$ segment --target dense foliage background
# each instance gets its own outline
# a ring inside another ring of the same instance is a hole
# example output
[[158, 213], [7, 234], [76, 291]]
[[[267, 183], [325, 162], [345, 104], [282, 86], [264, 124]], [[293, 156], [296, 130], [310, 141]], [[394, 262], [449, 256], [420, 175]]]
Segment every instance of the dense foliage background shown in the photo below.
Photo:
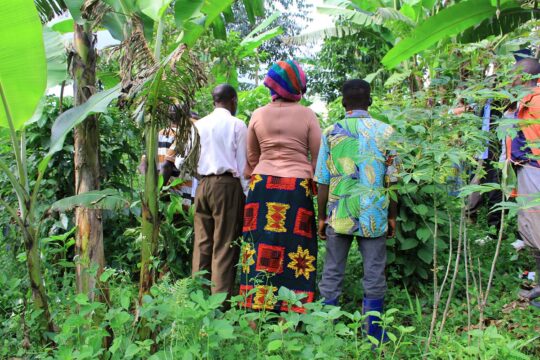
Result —
[[[154, 114], [140, 98], [159, 100], [166, 97], [152, 96], [153, 87], [132, 82], [133, 88], [142, 87], [141, 94], [112, 101], [99, 117], [100, 188], [115, 190], [112, 205], [102, 207], [105, 269], [89, 266], [88, 273], [98, 278], [93, 299], [76, 288], [78, 262], [74, 206], [60, 206], [57, 202], [75, 195], [74, 142], [69, 134], [60, 151], [53, 154], [44, 176], [38, 165], [51, 151], [51, 128], [60, 115], [73, 107], [72, 96], [45, 96], [42, 113], [16, 134], [25, 144], [29, 189], [43, 176], [36, 198], [37, 245], [54, 328], [45, 330], [40, 319], [44, 312], [34, 306], [27, 266], [27, 253], [17, 218], [5, 209], [18, 201], [8, 174], [0, 174], [0, 268], [0, 358], [102, 359], [236, 359], [240, 358], [291, 359], [331, 358], [532, 359], [540, 357], [538, 311], [517, 299], [517, 289], [530, 283], [520, 277], [524, 270], [533, 269], [533, 262], [526, 251], [516, 252], [511, 244], [519, 237], [516, 228], [517, 204], [504, 201], [503, 227], [497, 229], [486, 224], [490, 209], [484, 206], [473, 220], [465, 211], [468, 192], [493, 190], [490, 186], [469, 185], [473, 176], [479, 172], [476, 157], [489, 141], [496, 149], [503, 132], [483, 133], [478, 109], [489, 99], [496, 99], [500, 111], [523, 95], [523, 89], [512, 88], [514, 51], [527, 48], [537, 55], [540, 44], [535, 7], [505, 1], [499, 19], [495, 16], [497, 3], [488, 1], [324, 1], [318, 11], [334, 16], [336, 27], [299, 37], [312, 4], [304, 0], [238, 1], [229, 8], [221, 8], [218, 1], [206, 2], [205, 15], [217, 14], [191, 46], [189, 61], [163, 65], [163, 80], [179, 75], [170, 69], [175, 66], [183, 70], [200, 65], [200, 85], [186, 81], [172, 90], [188, 92], [192, 107], [201, 117], [212, 111], [210, 92], [215, 85], [227, 81], [240, 88], [238, 117], [248, 123], [252, 112], [272, 100], [261, 81], [269, 62], [295, 55], [308, 71], [308, 95], [304, 105], [323, 104], [325, 110], [317, 114], [323, 128], [343, 117], [339, 88], [347, 78], [366, 78], [373, 86], [373, 116], [392, 125], [397, 132], [393, 146], [401, 158], [400, 183], [388, 191], [400, 201], [397, 237], [387, 240], [389, 289], [382, 321], [392, 341], [376, 350], [360, 335], [365, 316], [361, 314], [362, 260], [355, 244], [351, 250], [340, 308], [325, 307], [320, 303], [308, 304], [306, 314], [250, 313], [236, 305], [225, 314], [219, 309], [226, 297], [207, 293], [203, 279], [189, 277], [193, 234], [193, 210], [184, 211], [180, 199], [158, 186], [160, 224], [156, 251], [148, 260], [157, 280], [147, 293], [139, 292], [147, 178], [138, 171], [141, 156], [150, 150], [142, 139], [149, 134], [149, 120], [139, 110]], [[174, 53], [181, 34], [194, 34], [197, 16], [185, 17], [174, 2], [168, 1], [160, 21], [152, 22], [141, 15], [149, 52]], [[112, 90], [124, 76], [125, 48], [113, 46], [98, 50], [97, 75], [99, 90]], [[416, 51], [392, 63], [391, 50], [428, 28], [437, 40], [427, 45], [418, 38]], [[478, 15], [475, 34], [469, 26], [454, 34], [438, 30], [447, 23], [461, 22], [473, 5], [492, 15]], [[0, 158], [14, 172], [18, 167], [6, 129], [1, 129]], [[515, 174], [503, 162], [499, 164], [504, 178], [499, 188], [507, 195], [513, 189]], [[66, 4], [59, 2], [35, 1], [45, 21]], [[118, 12], [108, 10], [102, 26], [118, 36]], [[280, 288], [279, 297], [293, 303], [301, 301], [293, 292]], [[454, 116], [451, 110], [464, 103], [474, 110], [461, 116]], [[318, 41], [321, 50], [306, 58], [298, 55]], [[108, 6], [128, 7], [128, 2], [103, 1]], [[322, 240], [319, 244], [319, 259], [324, 259], [325, 249]], [[84, 206], [94, 206], [109, 195], [103, 195]], [[157, 124], [164, 126], [165, 118], [155, 113]], [[259, 325], [255, 331], [248, 325], [253, 319]], [[319, 277], [324, 262], [319, 260]], [[457, 6], [459, 11], [443, 13]]]

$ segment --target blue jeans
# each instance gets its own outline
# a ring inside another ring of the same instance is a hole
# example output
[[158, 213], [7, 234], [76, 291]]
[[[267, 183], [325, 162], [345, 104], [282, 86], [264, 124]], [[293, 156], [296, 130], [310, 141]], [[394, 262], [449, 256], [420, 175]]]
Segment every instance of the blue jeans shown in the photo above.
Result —
[[[320, 296], [327, 300], [333, 300], [338, 298], [341, 294], [348, 254], [353, 240], [355, 236], [351, 235], [337, 234], [332, 227], [328, 226], [326, 230], [326, 254], [322, 278], [319, 284]], [[383, 298], [387, 288], [385, 274], [386, 258], [386, 236], [374, 238], [367, 238], [356, 236], [363, 261], [364, 276], [363, 278], [364, 298], [375, 299]]]

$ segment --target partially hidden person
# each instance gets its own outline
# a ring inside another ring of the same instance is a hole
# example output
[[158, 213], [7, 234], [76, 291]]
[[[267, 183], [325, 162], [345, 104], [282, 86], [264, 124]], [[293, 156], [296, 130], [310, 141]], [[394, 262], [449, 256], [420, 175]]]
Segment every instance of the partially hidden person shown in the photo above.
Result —
[[249, 124], [247, 137], [248, 159], [246, 174], [250, 181], [244, 213], [240, 292], [245, 298], [243, 306], [256, 310], [304, 312], [305, 308], [277, 300], [277, 293], [282, 286], [304, 297], [302, 303], [313, 302], [315, 295], [317, 259], [317, 240], [313, 197], [315, 188], [312, 180], [319, 150], [321, 132], [318, 120], [313, 111], [299, 103], [306, 90], [306, 77], [300, 65], [296, 61], [288, 60], [275, 63], [270, 68], [264, 82], [270, 91], [272, 102], [254, 111]]
[[[518, 119], [516, 136], [508, 140], [506, 153], [517, 169], [517, 197], [518, 203], [536, 201], [540, 195], [540, 166], [539, 162], [540, 152], [540, 88], [537, 77], [540, 73], [540, 65], [535, 58], [526, 58], [516, 62], [516, 68], [520, 73], [512, 85], [523, 86], [529, 89], [530, 93], [518, 102], [517, 119]], [[519, 292], [521, 297], [531, 300], [532, 305], [540, 308], [540, 302], [534, 299], [540, 298], [540, 205], [521, 209], [518, 213], [518, 230], [527, 247], [531, 249], [536, 262], [536, 278], [537, 284], [532, 290]]]
[[[169, 115], [170, 123], [169, 127], [160, 130], [158, 136], [158, 160], [160, 175], [163, 175], [163, 183], [167, 185], [174, 182], [181, 174], [180, 170], [184, 162], [183, 154], [187, 153], [192, 146], [192, 142], [196, 135], [194, 127], [192, 126], [188, 143], [184, 144], [178, 144], [177, 138], [178, 124], [180, 120], [181, 113], [180, 105], [175, 104], [170, 106], [169, 111]], [[193, 178], [188, 175], [182, 175], [181, 182], [171, 187], [170, 191], [179, 195], [182, 199], [182, 205], [186, 211], [193, 203], [192, 189], [193, 185]], [[196, 122], [199, 117], [194, 113], [190, 113], [190, 121], [192, 125]], [[183, 151], [179, 151], [181, 147], [184, 147]]]
[[[192, 267], [193, 274], [206, 270], [212, 283], [211, 294], [226, 293], [232, 295], [239, 252], [239, 247], [234, 242], [241, 236], [243, 213], [247, 183], [242, 176], [246, 165], [246, 137], [247, 127], [241, 120], [235, 117], [238, 99], [236, 90], [229, 84], [221, 84], [216, 87], [212, 93], [215, 108], [213, 112], [194, 123], [200, 138], [200, 156], [197, 169], [200, 179], [195, 193], [194, 227], [195, 234]], [[224, 309], [228, 307], [226, 302]]]
[[[386, 248], [386, 238], [394, 236], [396, 225], [397, 203], [391, 200], [386, 190], [389, 185], [397, 181], [397, 160], [389, 145], [393, 132], [392, 127], [371, 117], [367, 109], [371, 106], [370, 85], [364, 80], [355, 79], [345, 82], [342, 89], [343, 98], [342, 103], [346, 110], [346, 117], [323, 131], [315, 178], [319, 186], [318, 199], [318, 229], [319, 237], [326, 240], [326, 256], [321, 280], [319, 284], [320, 295], [328, 305], [338, 305], [342, 290], [348, 254], [352, 243], [355, 237], [362, 256], [364, 273], [363, 282], [363, 313], [371, 311], [383, 312], [385, 294], [387, 289], [385, 271], [387, 257]], [[376, 316], [367, 316], [366, 333], [380, 341], [386, 341], [387, 337], [378, 323], [380, 319]]]

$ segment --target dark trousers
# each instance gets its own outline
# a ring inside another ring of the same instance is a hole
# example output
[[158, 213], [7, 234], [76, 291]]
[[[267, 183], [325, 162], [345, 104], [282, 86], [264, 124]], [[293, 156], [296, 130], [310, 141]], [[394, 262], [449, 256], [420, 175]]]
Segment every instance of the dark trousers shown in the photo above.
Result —
[[[354, 236], [350, 235], [337, 234], [332, 227], [328, 226], [326, 232], [327, 237], [326, 242], [326, 255], [322, 278], [319, 284], [320, 296], [327, 300], [332, 300], [337, 299], [341, 295], [343, 282], [348, 255]], [[386, 236], [374, 238], [357, 237], [358, 245], [362, 256], [364, 273], [363, 282], [364, 294], [364, 298], [373, 299], [379, 299], [384, 297], [387, 288], [385, 274], [386, 258]]]
[[232, 296], [236, 271], [235, 266], [238, 262], [239, 252], [239, 247], [233, 242], [241, 236], [245, 197], [239, 179], [228, 175], [204, 177], [200, 182], [196, 192], [195, 202], [194, 228], [195, 234], [192, 269], [193, 273], [204, 270], [209, 271], [209, 278], [212, 282], [212, 294], [225, 292]]
[[[501, 216], [501, 211], [491, 211], [498, 203], [502, 202], [503, 196], [501, 190], [493, 190], [483, 194], [475, 193], [470, 195], [468, 202], [468, 210], [470, 215], [474, 218], [476, 214], [484, 201], [485, 202], [489, 211], [487, 218], [488, 225], [493, 226], [498, 230], [500, 226]], [[471, 183], [483, 184], [490, 183], [500, 184], [500, 170], [493, 165], [493, 161], [485, 159], [482, 165], [487, 173], [480, 179], [474, 178]]]

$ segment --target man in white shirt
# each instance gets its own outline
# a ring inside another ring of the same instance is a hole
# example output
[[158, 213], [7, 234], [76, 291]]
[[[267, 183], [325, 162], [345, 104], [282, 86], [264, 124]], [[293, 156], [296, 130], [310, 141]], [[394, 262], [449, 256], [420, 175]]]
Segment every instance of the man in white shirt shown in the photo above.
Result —
[[246, 163], [246, 139], [247, 127], [241, 120], [233, 116], [236, 112], [238, 99], [235, 89], [226, 83], [216, 87], [212, 92], [215, 109], [212, 113], [196, 122], [195, 126], [199, 134], [201, 147], [197, 173], [201, 176], [195, 195], [195, 217], [194, 221], [195, 235], [192, 269], [193, 273], [204, 270], [209, 272], [212, 283], [212, 294], [225, 292], [232, 296], [235, 277], [235, 266], [238, 262], [239, 248], [233, 243], [241, 235], [245, 197], [244, 193], [247, 189], [247, 182], [242, 176]]

